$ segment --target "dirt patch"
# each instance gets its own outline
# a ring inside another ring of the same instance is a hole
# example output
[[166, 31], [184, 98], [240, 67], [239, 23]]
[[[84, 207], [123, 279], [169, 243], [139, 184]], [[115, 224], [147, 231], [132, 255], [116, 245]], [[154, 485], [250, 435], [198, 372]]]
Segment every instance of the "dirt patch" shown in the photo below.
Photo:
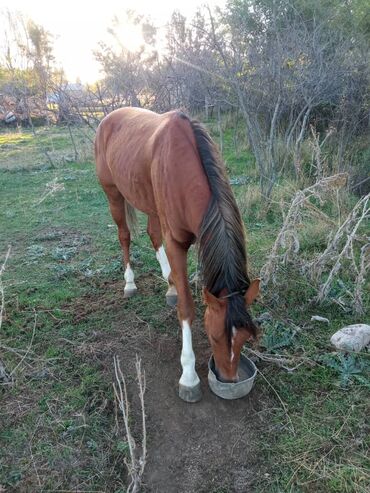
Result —
[[89, 316], [94, 314], [100, 310], [110, 310], [117, 311], [122, 310], [122, 301], [117, 294], [122, 293], [121, 298], [123, 298], [124, 280], [118, 280], [120, 281], [105, 282], [100, 285], [101, 289], [106, 288], [106, 293], [101, 295], [95, 293], [91, 294], [90, 293], [82, 297], [75, 300], [72, 305], [69, 304], [65, 307], [70, 310], [72, 309], [73, 317], [73, 323], [78, 323], [87, 319]]
[[202, 383], [203, 397], [199, 403], [188, 404], [180, 400], [177, 394], [177, 387], [181, 372], [180, 360], [181, 344], [180, 337], [162, 336], [156, 337], [152, 344], [144, 344], [139, 353], [146, 371], [148, 386], [146, 401], [149, 429], [148, 463], [146, 469], [144, 479], [147, 491], [156, 492], [212, 492], [224, 488], [228, 491], [242, 492], [251, 491], [254, 481], [259, 474], [259, 462], [257, 444], [259, 419], [257, 414], [263, 407], [257, 388], [244, 399], [233, 401], [225, 401], [212, 394], [207, 383], [207, 363], [211, 350], [198, 322], [194, 327], [194, 348], [197, 359], [197, 370]]
[[[263, 424], [264, 411], [269, 405], [265, 396], [260, 392], [258, 383], [249, 396], [235, 401], [225, 401], [212, 394], [207, 383], [207, 364], [210, 354], [210, 347], [200, 320], [194, 324], [193, 331], [194, 349], [197, 361], [197, 371], [202, 382], [203, 399], [197, 404], [187, 404], [178, 397], [177, 389], [181, 371], [180, 359], [181, 341], [175, 310], [171, 310], [171, 316], [166, 318], [166, 333], [160, 333], [130, 311], [131, 300], [123, 300], [123, 283], [114, 281], [109, 287], [109, 291], [117, 290], [116, 295], [108, 301], [103, 297], [98, 300], [82, 300], [76, 304], [76, 320], [81, 320], [92, 310], [104, 307], [113, 310], [121, 310], [125, 316], [113, 322], [110, 331], [100, 335], [107, 352], [104, 366], [112, 373], [112, 355], [117, 354], [120, 358], [122, 369], [127, 379], [133, 417], [134, 434], [139, 433], [140, 429], [135, 430], [135, 423], [140, 423], [139, 406], [134, 378], [135, 372], [135, 354], [141, 357], [147, 380], [146, 407], [148, 442], [148, 458], [144, 476], [144, 490], [148, 492], [169, 493], [253, 492], [255, 483], [264, 474], [258, 441]], [[149, 275], [145, 278], [146, 290], [154, 289], [155, 278]], [[163, 310], [169, 310], [166, 306], [163, 297]], [[142, 299], [145, 304], [145, 296], [138, 294]], [[86, 356], [90, 352], [85, 345]], [[114, 338], [114, 345], [108, 344]]]
[[[119, 319], [124, 322], [120, 328], [130, 332], [132, 324], [136, 325], [145, 323], [133, 306], [129, 299], [123, 299], [125, 281], [123, 281], [123, 272], [118, 279], [111, 280], [101, 279], [97, 276], [92, 278], [86, 278], [81, 280], [88, 288], [87, 294], [79, 298], [74, 300], [72, 304], [68, 304], [64, 307], [73, 313], [73, 322], [76, 323], [86, 320], [90, 317], [95, 317], [100, 312], [109, 312], [112, 319]], [[164, 295], [166, 290], [164, 282], [158, 283], [158, 276], [151, 272], [146, 272], [138, 277], [135, 281], [138, 287], [139, 294], [132, 300], [135, 302], [139, 301], [147, 306], [149, 311], [159, 320], [165, 324], [163, 328], [168, 329], [172, 327], [177, 330], [176, 316], [176, 312], [171, 308], [166, 305]], [[158, 314], [158, 305], [150, 297], [158, 293], [163, 293], [163, 306]]]
[[[135, 378], [135, 354], [141, 358], [147, 381], [145, 400], [147, 423], [147, 438], [148, 457], [144, 475], [143, 490], [147, 492], [170, 493], [235, 493], [253, 492], [258, 479], [265, 473], [259, 445], [261, 430], [265, 428], [266, 412], [272, 405], [257, 383], [249, 396], [235, 401], [226, 401], [212, 394], [207, 384], [208, 362], [211, 352], [207, 338], [199, 316], [193, 327], [193, 344], [197, 362], [197, 371], [201, 380], [203, 395], [202, 400], [195, 404], [184, 403], [177, 395], [178, 383], [181, 373], [180, 355], [181, 351], [181, 336], [175, 309], [166, 307], [163, 290], [163, 304], [158, 315], [163, 322], [163, 333], [135, 313], [134, 305], [139, 299], [123, 299], [123, 281], [104, 281], [87, 295], [73, 302], [74, 323], [88, 319], [94, 314], [107, 312], [116, 314], [111, 320], [109, 329], [95, 335], [76, 349], [87, 359], [97, 357], [102, 363], [102, 368], [110, 374], [108, 378], [113, 380], [113, 355], [118, 354], [128, 385], [129, 399], [131, 403], [133, 433], [139, 438], [141, 418]], [[148, 274], [138, 278], [139, 296], [144, 304], [149, 302], [148, 294], [156, 289], [158, 282], [155, 276]], [[125, 436], [121, 422], [120, 438], [124, 440]]]
[[58, 242], [62, 246], [79, 246], [88, 244], [91, 242], [91, 238], [87, 235], [83, 234], [78, 230], [74, 228], [48, 227], [44, 227], [38, 234], [34, 239], [38, 242]]

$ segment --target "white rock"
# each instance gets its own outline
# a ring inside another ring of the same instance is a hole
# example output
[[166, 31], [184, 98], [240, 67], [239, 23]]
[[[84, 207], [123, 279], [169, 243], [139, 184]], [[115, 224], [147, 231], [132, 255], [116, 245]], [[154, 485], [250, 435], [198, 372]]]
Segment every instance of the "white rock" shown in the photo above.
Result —
[[331, 342], [337, 349], [349, 351], [360, 351], [364, 348], [370, 344], [370, 325], [364, 324], [356, 324], [347, 326], [336, 332], [331, 338]]
[[13, 112], [8, 112], [8, 113], [5, 117], [5, 123], [10, 123], [16, 121], [16, 118]]
[[316, 321], [323, 322], [329, 324], [330, 324], [330, 323], [329, 319], [325, 318], [326, 317], [322, 317], [318, 315], [315, 315], [311, 317], [311, 321]]

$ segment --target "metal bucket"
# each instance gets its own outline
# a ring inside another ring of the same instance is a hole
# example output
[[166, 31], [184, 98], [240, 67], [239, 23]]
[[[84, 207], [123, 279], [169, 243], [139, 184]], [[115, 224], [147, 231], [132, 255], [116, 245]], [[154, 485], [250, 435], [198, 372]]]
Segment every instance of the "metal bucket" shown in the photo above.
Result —
[[239, 377], [239, 381], [235, 383], [225, 383], [218, 380], [215, 373], [215, 365], [213, 356], [211, 356], [208, 365], [209, 369], [208, 376], [208, 382], [212, 392], [221, 398], [231, 400], [240, 398], [246, 396], [252, 389], [257, 373], [257, 369], [254, 363], [248, 358], [241, 353], [238, 372]]

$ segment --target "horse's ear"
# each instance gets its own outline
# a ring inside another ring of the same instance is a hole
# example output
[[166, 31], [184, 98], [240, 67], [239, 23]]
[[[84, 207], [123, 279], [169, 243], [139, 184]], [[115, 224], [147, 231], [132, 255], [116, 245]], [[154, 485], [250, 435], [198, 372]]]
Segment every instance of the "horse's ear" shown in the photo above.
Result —
[[250, 284], [245, 294], [245, 298], [247, 305], [251, 305], [255, 300], [259, 294], [260, 290], [260, 278], [255, 278]]
[[225, 300], [223, 299], [218, 298], [205, 288], [203, 288], [203, 299], [205, 304], [215, 306], [222, 306], [225, 304]]

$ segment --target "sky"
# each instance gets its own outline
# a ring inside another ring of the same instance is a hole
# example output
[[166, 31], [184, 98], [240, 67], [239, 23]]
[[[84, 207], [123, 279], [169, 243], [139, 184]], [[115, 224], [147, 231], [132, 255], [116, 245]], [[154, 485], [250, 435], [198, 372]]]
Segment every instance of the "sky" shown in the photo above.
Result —
[[[123, 18], [126, 10], [134, 10], [138, 13], [150, 16], [153, 20], [156, 26], [164, 26], [173, 11], [177, 9], [187, 17], [191, 17], [197, 7], [206, 2], [202, 0], [94, 0], [90, 2], [79, 0], [46, 1], [40, 0], [0, 0], [0, 10], [7, 9], [14, 11], [20, 11], [54, 35], [54, 53], [56, 60], [64, 69], [68, 79], [73, 82], [78, 78], [84, 83], [93, 82], [99, 78], [99, 64], [95, 61], [92, 51], [97, 48], [99, 41], [112, 42], [107, 31], [115, 14]], [[127, 26], [122, 32], [121, 41], [128, 49], [135, 49], [141, 41], [140, 32], [133, 27]], [[207, 0], [210, 6], [222, 5], [226, 0]]]

